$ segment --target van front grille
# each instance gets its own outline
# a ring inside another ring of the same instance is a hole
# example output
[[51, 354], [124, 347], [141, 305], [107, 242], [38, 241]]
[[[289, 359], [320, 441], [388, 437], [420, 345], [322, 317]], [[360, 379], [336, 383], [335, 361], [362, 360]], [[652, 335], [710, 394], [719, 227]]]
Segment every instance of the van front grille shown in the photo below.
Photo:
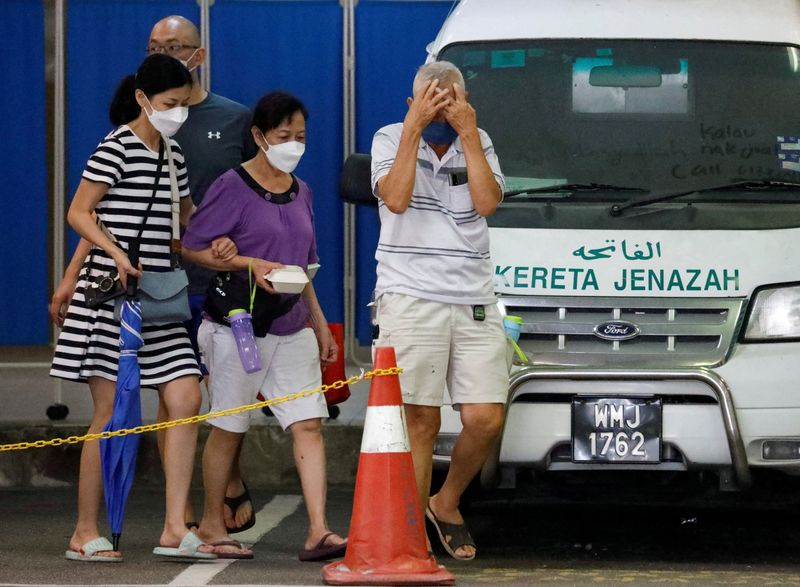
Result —
[[[726, 298], [687, 299], [679, 298], [616, 298], [499, 296], [507, 314], [520, 316], [523, 320], [519, 344], [533, 364], [604, 367], [626, 366], [693, 367], [718, 365], [724, 361], [737, 331], [745, 300]], [[612, 320], [623, 320], [639, 327], [640, 335], [628, 340], [612, 341], [599, 338], [594, 332], [596, 326]]]

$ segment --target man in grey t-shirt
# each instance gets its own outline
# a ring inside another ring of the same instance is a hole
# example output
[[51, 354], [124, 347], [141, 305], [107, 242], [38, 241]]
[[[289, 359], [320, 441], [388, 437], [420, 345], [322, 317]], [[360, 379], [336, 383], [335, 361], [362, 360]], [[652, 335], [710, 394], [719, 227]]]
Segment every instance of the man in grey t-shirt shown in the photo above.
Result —
[[[200, 203], [208, 187], [220, 174], [254, 156], [257, 151], [250, 132], [251, 112], [247, 107], [221, 96], [205, 91], [200, 84], [197, 69], [204, 62], [207, 51], [201, 44], [199, 32], [194, 24], [184, 17], [172, 15], [158, 21], [152, 29], [146, 51], [150, 54], [164, 52], [182, 61], [192, 74], [193, 84], [189, 102], [189, 117], [174, 137], [180, 145], [187, 165], [190, 189], [195, 206]], [[91, 244], [86, 239], [81, 239], [60, 283], [53, 295], [50, 307], [51, 318], [60, 327], [63, 323], [64, 313], [71, 299]], [[207, 286], [213, 273], [197, 266], [185, 264], [189, 280], [190, 305], [195, 319], [185, 325], [197, 353], [196, 334]], [[237, 458], [227, 492], [231, 502], [231, 517], [225, 519], [230, 528], [241, 527], [253, 519], [253, 509], [241, 480]], [[166, 418], [164, 407], [160, 403], [158, 421]], [[192, 512], [187, 512], [188, 519], [194, 517]]]
[[[195, 82], [189, 104], [189, 118], [174, 137], [183, 150], [189, 172], [189, 184], [194, 205], [200, 204], [208, 188], [218, 176], [255, 155], [256, 148], [249, 130], [252, 116], [251, 111], [245, 106], [216, 94], [206, 92]], [[208, 284], [214, 272], [193, 264], [184, 262], [189, 279], [189, 294], [193, 317], [192, 324], [187, 326], [193, 345], [197, 351], [196, 335], [200, 320], [200, 313]], [[163, 26], [159, 23], [153, 29], [155, 34]], [[193, 68], [193, 62], [188, 60], [189, 69]], [[197, 70], [193, 69], [192, 74], [195, 79]]]

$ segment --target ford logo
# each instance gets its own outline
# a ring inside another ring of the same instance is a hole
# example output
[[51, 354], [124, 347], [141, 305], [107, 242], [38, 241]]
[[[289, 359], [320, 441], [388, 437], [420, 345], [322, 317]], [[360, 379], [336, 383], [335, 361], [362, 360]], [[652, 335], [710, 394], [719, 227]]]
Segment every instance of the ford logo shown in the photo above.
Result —
[[598, 337], [605, 340], [618, 341], [628, 340], [637, 337], [640, 333], [640, 329], [637, 325], [630, 322], [619, 320], [614, 320], [601, 323], [595, 326], [593, 330], [594, 334]]

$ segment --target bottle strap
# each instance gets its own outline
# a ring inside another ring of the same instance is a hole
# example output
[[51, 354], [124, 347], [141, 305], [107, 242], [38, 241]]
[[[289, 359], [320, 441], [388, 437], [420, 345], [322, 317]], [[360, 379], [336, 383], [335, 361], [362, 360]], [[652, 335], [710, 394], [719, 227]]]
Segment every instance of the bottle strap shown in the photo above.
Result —
[[508, 339], [512, 346], [515, 352], [519, 358], [524, 364], [529, 362], [527, 357], [520, 347], [517, 342], [512, 339], [509, 335]]
[[252, 317], [257, 284], [253, 282], [252, 277], [253, 271], [252, 273], [253, 258], [251, 257], [248, 264], [248, 279], [250, 290], [250, 301], [249, 312]]

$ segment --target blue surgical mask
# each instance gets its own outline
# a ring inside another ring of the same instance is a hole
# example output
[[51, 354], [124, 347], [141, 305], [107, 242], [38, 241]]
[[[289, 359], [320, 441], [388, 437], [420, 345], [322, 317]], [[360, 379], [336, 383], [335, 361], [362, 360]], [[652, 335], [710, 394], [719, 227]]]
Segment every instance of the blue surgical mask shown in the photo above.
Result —
[[448, 122], [430, 122], [423, 130], [422, 137], [427, 143], [445, 145], [453, 143], [458, 136], [457, 132], [453, 128]]

